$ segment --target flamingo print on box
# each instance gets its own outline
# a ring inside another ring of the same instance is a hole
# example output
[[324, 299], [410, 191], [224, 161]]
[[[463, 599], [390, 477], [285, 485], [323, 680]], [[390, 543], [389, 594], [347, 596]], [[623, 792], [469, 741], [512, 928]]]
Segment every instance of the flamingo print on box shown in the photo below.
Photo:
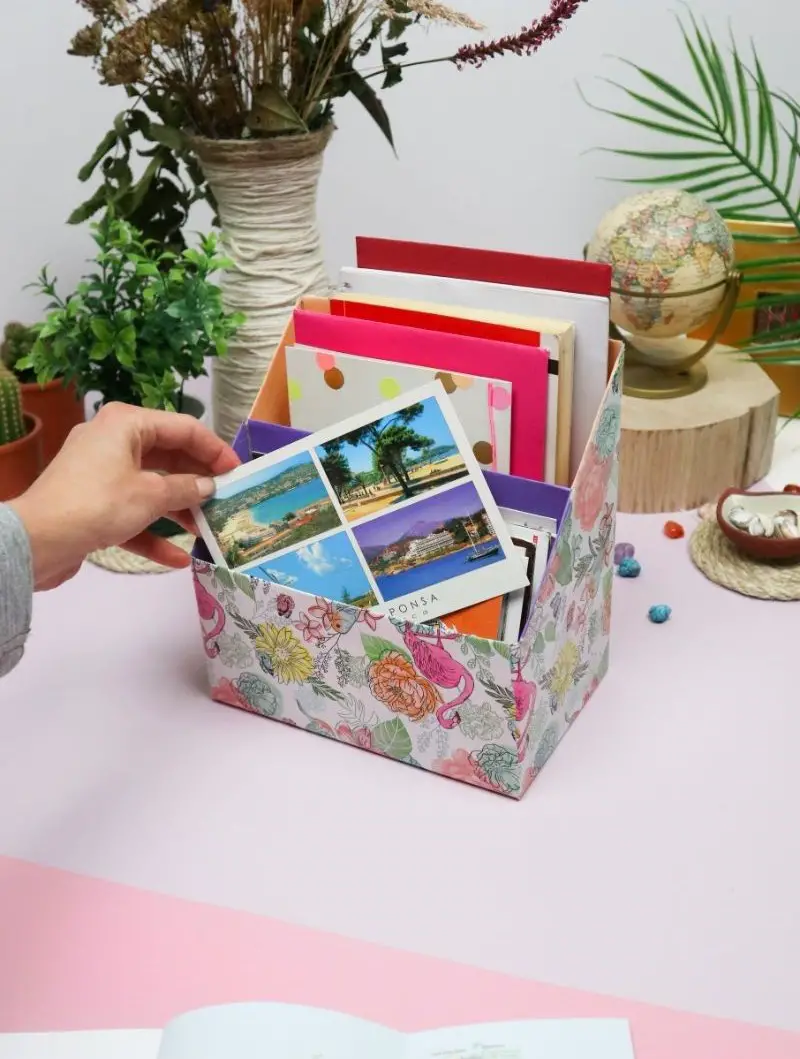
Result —
[[558, 536], [521, 641], [510, 644], [460, 634], [451, 630], [394, 620], [370, 610], [336, 603], [215, 566], [197, 554], [194, 560], [195, 589], [213, 697], [219, 702], [513, 798], [523, 796], [600, 683], [608, 665], [620, 410], [620, 363], [614, 372], [570, 496], [560, 520]]

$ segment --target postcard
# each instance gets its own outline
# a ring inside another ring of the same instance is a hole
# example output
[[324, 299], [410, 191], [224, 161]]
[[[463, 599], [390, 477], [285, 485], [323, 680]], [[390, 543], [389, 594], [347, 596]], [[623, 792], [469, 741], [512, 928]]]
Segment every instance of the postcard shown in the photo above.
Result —
[[378, 607], [392, 617], [423, 622], [525, 586], [528, 579], [451, 403], [439, 382], [433, 382], [239, 467], [218, 479], [216, 495], [193, 514], [212, 557], [218, 564], [292, 588], [357, 606]]
[[507, 594], [504, 598], [498, 639], [511, 643], [518, 642], [529, 616], [530, 608], [547, 567], [550, 547], [556, 531], [554, 520], [507, 509], [501, 508], [501, 513], [512, 538], [513, 544], [525, 567], [528, 584], [523, 588]]
[[246, 570], [249, 575], [316, 596], [363, 608], [378, 606], [378, 600], [348, 533], [341, 531], [302, 546], [295, 551], [284, 554], [278, 558], [272, 558]]

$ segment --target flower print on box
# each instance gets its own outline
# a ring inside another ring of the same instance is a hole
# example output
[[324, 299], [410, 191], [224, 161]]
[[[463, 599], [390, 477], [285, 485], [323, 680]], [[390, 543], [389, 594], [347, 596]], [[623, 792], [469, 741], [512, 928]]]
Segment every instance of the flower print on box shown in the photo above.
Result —
[[525, 790], [549, 760], [557, 744], [591, 698], [607, 668], [613, 592], [613, 555], [616, 515], [621, 393], [620, 376], [623, 364], [619, 359], [572, 489], [572, 501], [564, 516], [551, 560], [532, 609], [532, 615], [521, 646], [523, 672], [538, 684], [540, 690], [527, 731], [526, 761], [528, 768], [522, 780]]
[[598, 450], [590, 446], [576, 478], [574, 489], [573, 512], [583, 531], [591, 530], [597, 521], [606, 499], [613, 461], [611, 457], [603, 459]]
[[230, 633], [224, 633], [219, 636], [216, 641], [220, 662], [227, 668], [237, 670], [245, 669], [252, 665], [253, 659], [253, 649], [243, 634], [237, 631]]
[[265, 624], [257, 626], [257, 633], [253, 642], [263, 669], [277, 680], [279, 684], [302, 683], [310, 677], [314, 668], [314, 662], [309, 651], [289, 628]]
[[615, 530], [621, 361], [615, 370], [561, 522], [558, 537], [519, 644], [507, 644], [459, 634], [445, 628], [393, 621], [376, 610], [298, 592], [294, 586], [252, 578], [195, 559], [193, 566], [196, 599], [214, 700], [357, 748], [513, 798], [521, 798], [552, 757], [561, 739], [590, 699], [607, 669], [614, 581], [612, 562]]
[[415, 670], [412, 662], [407, 656], [395, 650], [388, 650], [382, 656], [371, 663], [368, 673], [369, 688], [376, 699], [394, 712], [404, 714], [414, 721], [421, 720], [434, 711], [441, 701], [441, 696], [435, 687]]

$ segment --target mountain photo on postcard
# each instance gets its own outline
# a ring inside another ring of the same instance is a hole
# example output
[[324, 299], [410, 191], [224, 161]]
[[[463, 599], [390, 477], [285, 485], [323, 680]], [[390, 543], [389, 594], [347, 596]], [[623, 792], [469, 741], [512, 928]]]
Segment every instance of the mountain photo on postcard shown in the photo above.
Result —
[[353, 527], [353, 534], [385, 600], [393, 601], [504, 560], [505, 554], [475, 486], [467, 482]]

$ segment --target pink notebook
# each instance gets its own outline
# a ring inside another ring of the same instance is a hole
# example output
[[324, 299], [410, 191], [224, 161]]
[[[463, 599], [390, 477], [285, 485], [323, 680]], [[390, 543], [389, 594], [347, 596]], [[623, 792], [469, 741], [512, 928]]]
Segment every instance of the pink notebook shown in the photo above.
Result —
[[543, 349], [349, 318], [338, 317], [296, 310], [294, 316], [295, 342], [300, 345], [375, 359], [423, 366], [449, 372], [477, 375], [488, 375], [512, 383], [511, 432], [511, 474], [520, 477], [542, 481], [544, 475], [546, 446], [548, 442], [547, 406], [548, 394], [548, 353]]

